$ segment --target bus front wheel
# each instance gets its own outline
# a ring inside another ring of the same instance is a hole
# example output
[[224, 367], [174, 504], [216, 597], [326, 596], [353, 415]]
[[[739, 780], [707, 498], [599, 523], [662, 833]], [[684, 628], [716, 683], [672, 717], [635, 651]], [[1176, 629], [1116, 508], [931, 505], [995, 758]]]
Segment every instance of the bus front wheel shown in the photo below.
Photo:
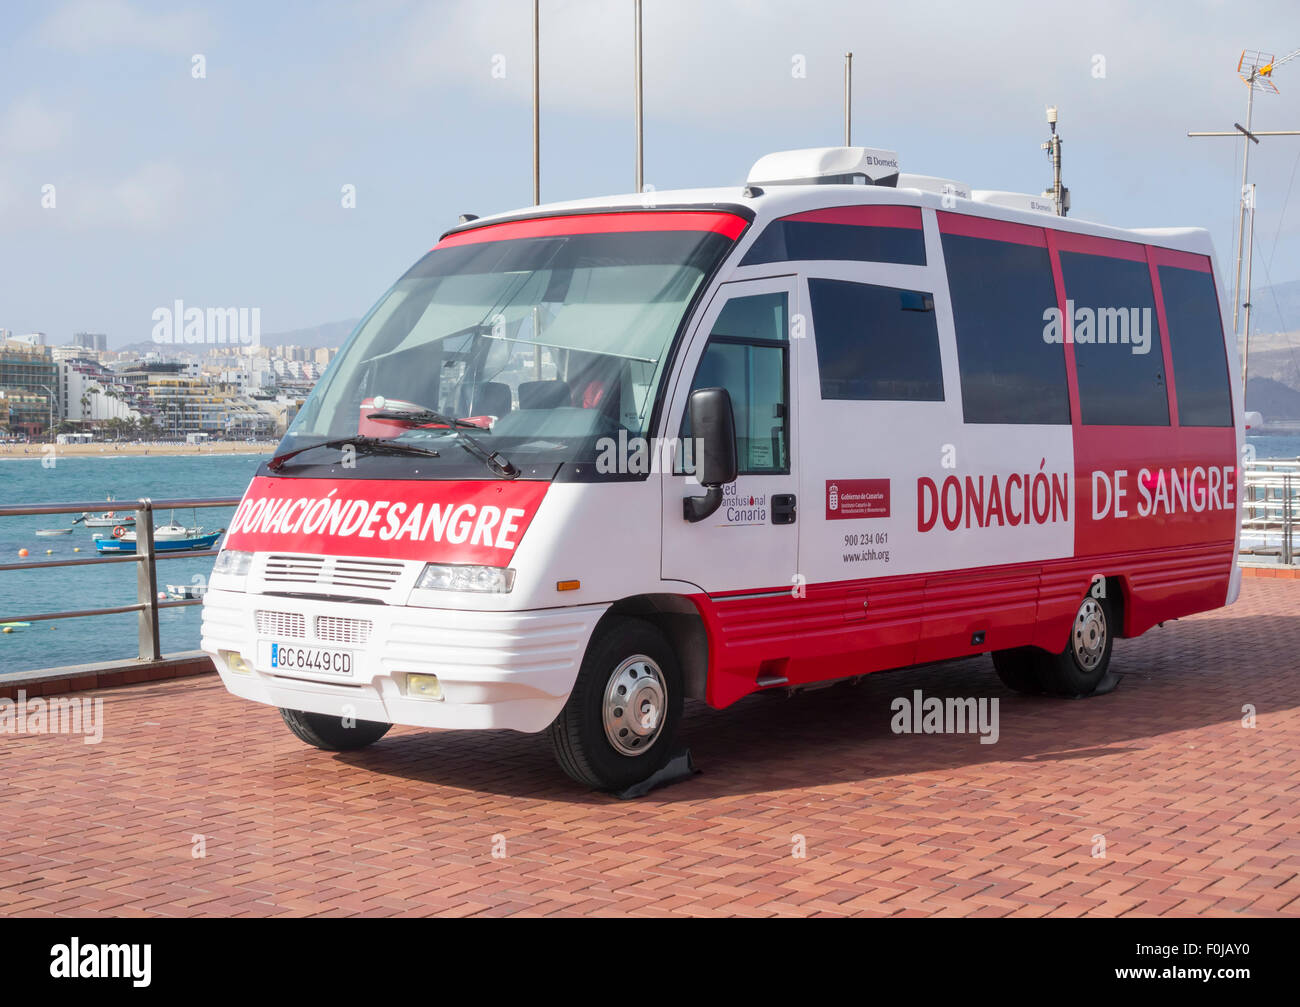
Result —
[[391, 728], [391, 724], [344, 718], [338, 716], [280, 708], [280, 713], [284, 722], [299, 739], [317, 748], [328, 751], [349, 751], [366, 747], [383, 737]]
[[643, 619], [614, 616], [603, 620], [587, 649], [573, 689], [561, 713], [548, 729], [554, 754], [561, 767], [575, 781], [597, 789], [620, 790], [645, 780], [665, 765], [672, 755], [683, 708], [683, 677], [674, 651], [659, 629]]

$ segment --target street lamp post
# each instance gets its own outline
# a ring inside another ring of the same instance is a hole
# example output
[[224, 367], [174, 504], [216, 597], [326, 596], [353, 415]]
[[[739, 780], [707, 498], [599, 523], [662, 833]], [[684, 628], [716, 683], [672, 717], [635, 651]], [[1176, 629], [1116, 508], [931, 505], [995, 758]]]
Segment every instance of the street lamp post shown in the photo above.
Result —
[[57, 397], [51, 387], [42, 383], [33, 383], [30, 387], [44, 389], [48, 395], [50, 418], [48, 432], [52, 437], [55, 425], [54, 416], [55, 401]]

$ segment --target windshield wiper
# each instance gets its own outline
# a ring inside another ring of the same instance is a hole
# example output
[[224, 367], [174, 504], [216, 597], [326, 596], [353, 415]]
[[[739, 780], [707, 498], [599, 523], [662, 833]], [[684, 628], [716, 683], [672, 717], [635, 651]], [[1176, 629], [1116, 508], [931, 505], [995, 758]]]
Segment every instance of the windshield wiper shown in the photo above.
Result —
[[481, 429], [478, 425], [461, 419], [453, 418], [432, 410], [421, 409], [414, 411], [380, 411], [368, 413], [367, 418], [399, 421], [415, 425], [429, 423], [442, 424], [473, 454], [480, 458], [493, 472], [505, 478], [515, 478], [520, 474], [519, 469], [502, 453], [491, 450], [469, 434], [464, 432], [464, 428]]
[[379, 438], [363, 435], [332, 439], [303, 446], [275, 456], [267, 464], [272, 471], [278, 471], [286, 461], [304, 452], [318, 448], [337, 449], [350, 445], [356, 448], [360, 453], [369, 454], [415, 455], [430, 457], [440, 457], [440, 453], [435, 450], [402, 443], [386, 438]]

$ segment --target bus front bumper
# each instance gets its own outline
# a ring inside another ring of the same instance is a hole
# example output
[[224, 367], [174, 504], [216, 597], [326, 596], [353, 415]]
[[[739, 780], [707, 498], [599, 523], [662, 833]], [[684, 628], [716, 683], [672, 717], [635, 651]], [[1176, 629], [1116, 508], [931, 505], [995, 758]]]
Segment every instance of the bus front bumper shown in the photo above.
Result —
[[[212, 656], [225, 687], [236, 696], [281, 708], [438, 729], [511, 729], [529, 733], [544, 730], [560, 712], [573, 686], [591, 633], [608, 606], [600, 605], [513, 612], [489, 612], [372, 605], [211, 590], [203, 598], [202, 649]], [[268, 657], [270, 644], [348, 652], [350, 663], [348, 675], [273, 668]], [[408, 693], [407, 675], [437, 676], [441, 698], [431, 699]]]

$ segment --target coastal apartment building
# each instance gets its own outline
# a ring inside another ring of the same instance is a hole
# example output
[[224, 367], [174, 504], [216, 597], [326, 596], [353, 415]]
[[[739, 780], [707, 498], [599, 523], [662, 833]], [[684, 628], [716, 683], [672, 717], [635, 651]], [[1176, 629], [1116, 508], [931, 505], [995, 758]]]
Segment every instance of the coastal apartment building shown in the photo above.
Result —
[[59, 370], [47, 347], [12, 338], [0, 343], [0, 396], [7, 400], [3, 422], [10, 435], [37, 436], [47, 428], [52, 415], [56, 420], [61, 410], [58, 397], [59, 385]]

